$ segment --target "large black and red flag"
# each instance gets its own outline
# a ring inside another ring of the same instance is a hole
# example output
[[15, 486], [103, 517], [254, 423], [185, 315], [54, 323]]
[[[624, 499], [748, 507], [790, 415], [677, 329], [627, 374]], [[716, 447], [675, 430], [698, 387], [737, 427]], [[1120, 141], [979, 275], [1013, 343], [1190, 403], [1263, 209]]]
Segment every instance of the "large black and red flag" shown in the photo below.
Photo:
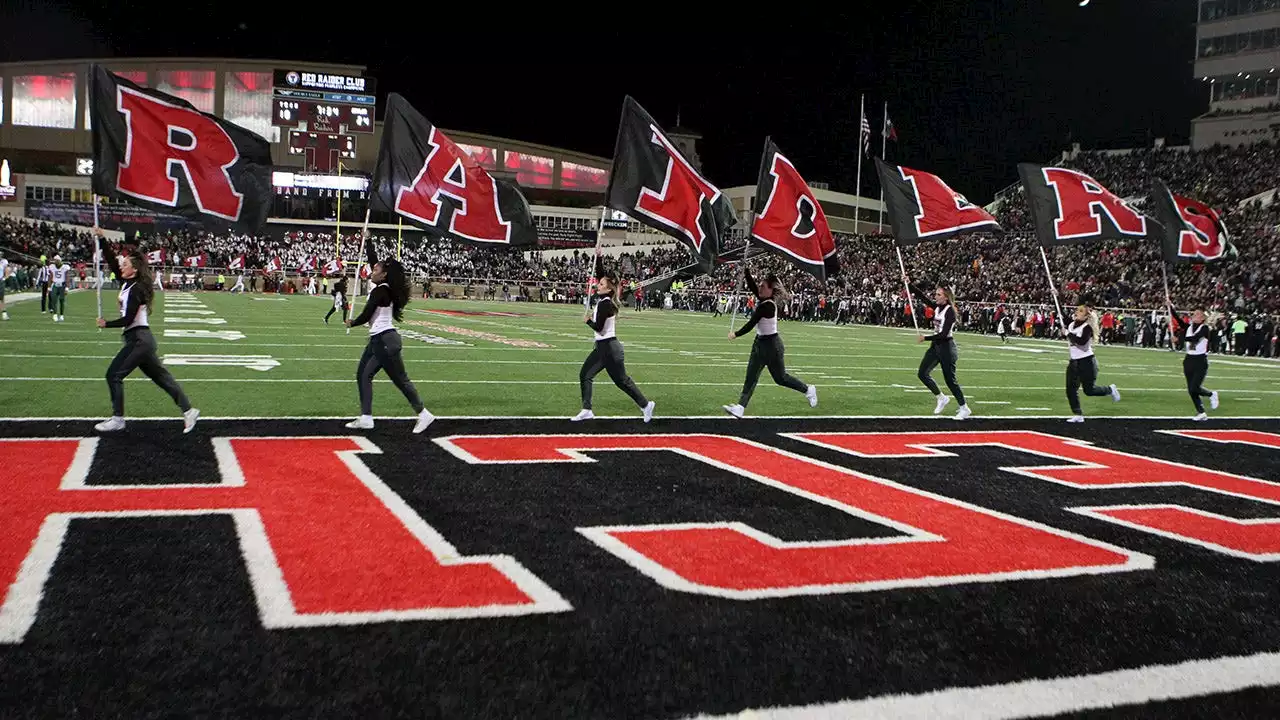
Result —
[[767, 137], [759, 171], [754, 203], [754, 217], [749, 242], [780, 256], [824, 282], [828, 275], [837, 274], [839, 267], [834, 238], [824, 212], [809, 186], [788, 158], [783, 155], [771, 139]]
[[976, 232], [1002, 232], [1002, 228], [993, 216], [984, 209], [973, 204], [935, 175], [906, 167], [887, 164], [877, 158], [876, 165], [883, 189], [886, 209], [896, 242], [900, 246], [911, 246], [924, 241], [941, 240]]
[[731, 203], [720, 191], [697, 172], [648, 113], [629, 95], [624, 102], [607, 193], [607, 207], [624, 212], [639, 222], [675, 238], [689, 247], [704, 265], [713, 266], [718, 255], [723, 235], [736, 221]]
[[90, 72], [90, 106], [94, 165], [91, 185], [95, 194], [122, 200], [156, 211], [173, 213], [220, 228], [229, 227], [256, 234], [266, 222], [274, 195], [271, 180], [272, 159], [267, 139], [216, 116], [199, 111], [186, 100], [135, 84], [95, 64]]
[[430, 236], [486, 245], [527, 246], [537, 244], [537, 233], [527, 201], [514, 184], [494, 178], [471, 157], [417, 111], [400, 94], [392, 93], [388, 97], [378, 158], [373, 177], [372, 205], [374, 209], [389, 211], [424, 229]]
[[1217, 211], [1202, 202], [1172, 193], [1162, 180], [1154, 181], [1153, 194], [1156, 218], [1160, 225], [1164, 261], [1171, 264], [1179, 262], [1211, 262], [1235, 256], [1236, 252], [1230, 241], [1228, 232]]
[[1150, 223], [1146, 216], [1133, 208], [1089, 175], [1069, 168], [1047, 167], [1031, 164], [1019, 164], [1018, 168], [1040, 244], [1044, 246], [1064, 245], [1102, 240], [1140, 239], [1148, 236]]

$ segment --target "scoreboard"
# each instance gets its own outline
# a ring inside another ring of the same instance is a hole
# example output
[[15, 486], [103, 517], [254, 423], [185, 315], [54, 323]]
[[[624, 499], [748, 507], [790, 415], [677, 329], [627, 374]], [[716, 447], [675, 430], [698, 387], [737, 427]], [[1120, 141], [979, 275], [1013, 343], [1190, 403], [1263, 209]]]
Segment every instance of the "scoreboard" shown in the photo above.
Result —
[[343, 132], [368, 134], [373, 132], [374, 111], [376, 99], [374, 95], [375, 79], [361, 76], [350, 76], [288, 70], [276, 70], [274, 74], [272, 125], [294, 128], [305, 122], [311, 131], [328, 134]]

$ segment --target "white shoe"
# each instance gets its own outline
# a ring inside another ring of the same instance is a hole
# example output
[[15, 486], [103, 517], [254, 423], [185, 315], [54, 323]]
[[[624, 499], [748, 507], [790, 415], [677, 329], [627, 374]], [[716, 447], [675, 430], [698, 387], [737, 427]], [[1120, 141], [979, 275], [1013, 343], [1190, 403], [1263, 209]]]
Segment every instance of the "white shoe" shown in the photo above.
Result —
[[420, 434], [426, 430], [431, 425], [435, 418], [435, 416], [428, 410], [424, 408], [419, 414], [412, 432], [415, 434]]
[[817, 407], [818, 403], [817, 392], [816, 386], [812, 385], [809, 385], [806, 391], [806, 397], [808, 400], [810, 407]]
[[53, 322], [59, 322], [59, 316], [55, 314], [52, 317]]
[[594, 414], [592, 410], [587, 409], [583, 409], [576, 415], [569, 419], [573, 422], [577, 422], [594, 419]]
[[745, 413], [745, 409], [742, 405], [734, 403], [736, 404], [722, 406], [726, 412], [736, 418], [741, 419]]
[[958, 420], [963, 420], [971, 416], [972, 413], [967, 404], [960, 406], [954, 418]]
[[59, 322], [65, 322], [65, 315], [60, 315], [58, 316]]
[[0, 315], [1, 318], [6, 321], [10, 319], [9, 314], [5, 312], [1, 314]]
[[374, 428], [374, 422], [372, 416], [362, 415], [345, 425], [346, 428], [351, 429], [367, 430]]
[[1207, 421], [1208, 417], [1206, 413], [1202, 412], [1192, 418], [1193, 421], [1201, 422], [1202, 421]]
[[1067, 419], [1067, 423], [1082, 423], [1085, 421], [1083, 415], [1076, 415]]
[[196, 408], [191, 408], [183, 413], [184, 428], [183, 433], [185, 434], [191, 432], [194, 428], [200, 415], [200, 411]]
[[656, 403], [650, 400], [643, 410], [643, 422], [649, 423], [652, 419]]
[[1217, 391], [1212, 391], [1210, 397], [1210, 408], [1216, 410], [1219, 406], [1219, 396]]
[[937, 398], [936, 408], [935, 406], [934, 414], [940, 414], [945, 407], [950, 402], [950, 398], [944, 394], [939, 394]]
[[112, 417], [95, 425], [95, 430], [99, 432], [114, 432], [124, 429], [125, 425], [125, 421], [122, 417], [116, 416]]
[[1114, 402], [1119, 402], [1121, 399], [1121, 394], [1116, 385], [1112, 384], [1110, 387], [1110, 393], [1112, 398]]

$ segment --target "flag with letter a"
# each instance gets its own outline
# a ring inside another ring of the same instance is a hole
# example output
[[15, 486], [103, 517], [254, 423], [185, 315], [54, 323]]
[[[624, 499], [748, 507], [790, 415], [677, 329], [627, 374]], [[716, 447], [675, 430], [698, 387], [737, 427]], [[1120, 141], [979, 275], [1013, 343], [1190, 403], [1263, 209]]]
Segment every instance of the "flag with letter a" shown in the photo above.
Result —
[[1172, 193], [1162, 180], [1156, 180], [1153, 189], [1156, 216], [1160, 225], [1164, 261], [1171, 264], [1181, 262], [1208, 263], [1236, 256], [1236, 251], [1230, 240], [1230, 236], [1217, 211], [1202, 202]]
[[877, 158], [876, 166], [883, 190], [886, 209], [897, 245], [904, 247], [931, 240], [942, 240], [974, 232], [1002, 232], [1001, 227], [992, 215], [982, 208], [973, 204], [935, 175], [910, 168], [888, 164]]
[[724, 234], [737, 222], [731, 203], [718, 189], [699, 174], [648, 113], [629, 95], [624, 102], [615, 148], [613, 165], [607, 192], [607, 206], [625, 213], [639, 222], [673, 238], [690, 248], [704, 265], [713, 266], [718, 256]]
[[1103, 240], [1143, 239], [1149, 235], [1149, 219], [1087, 174], [1070, 168], [1050, 167], [1023, 163], [1018, 169], [1039, 241], [1042, 246], [1055, 246]]
[[514, 184], [494, 178], [470, 156], [416, 110], [400, 94], [392, 93], [388, 97], [378, 158], [373, 177], [372, 207], [376, 210], [388, 211], [425, 230], [432, 237], [490, 246], [529, 246], [537, 244], [537, 232], [527, 201]]
[[784, 258], [824, 282], [829, 274], [835, 274], [839, 267], [834, 238], [823, 210], [809, 186], [788, 158], [783, 155], [771, 139], [766, 139], [758, 177], [750, 242]]
[[273, 196], [270, 145], [263, 137], [220, 118], [198, 110], [184, 99], [137, 85], [96, 65], [91, 66], [89, 90], [93, 153], [92, 192], [153, 210], [184, 216], [216, 229], [229, 227], [245, 233], [257, 233], [267, 220]]

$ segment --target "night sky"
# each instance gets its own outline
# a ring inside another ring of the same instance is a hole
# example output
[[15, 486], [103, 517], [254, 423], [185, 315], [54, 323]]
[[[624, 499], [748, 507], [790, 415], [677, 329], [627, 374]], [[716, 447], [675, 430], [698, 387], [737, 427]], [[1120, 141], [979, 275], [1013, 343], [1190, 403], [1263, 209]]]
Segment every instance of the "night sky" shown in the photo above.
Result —
[[[442, 3], [415, 3], [423, 19], [377, 18], [359, 8], [404, 9], [406, 3], [342, 3], [352, 9], [334, 23], [302, 19], [322, 3], [298, 3], [294, 13], [261, 10], [269, 3], [154, 4], [10, 0], [0, 7], [0, 61], [134, 56], [245, 57], [366, 64], [381, 93], [400, 91], [435, 124], [610, 156], [623, 94], [631, 94], [669, 130], [677, 121], [702, 133], [703, 171], [720, 186], [753, 184], [763, 140], [770, 134], [806, 177], [851, 192], [855, 185], [859, 93], [865, 93], [877, 154], [884, 101], [901, 139], [889, 149], [891, 160], [938, 173], [976, 201], [987, 202], [995, 191], [1016, 181], [1016, 162], [1049, 160], [1074, 140], [1087, 148], [1142, 147], [1158, 136], [1173, 144], [1187, 143], [1190, 118], [1206, 109], [1207, 91], [1192, 75], [1196, 0], [1095, 0], [1082, 9], [1075, 0], [981, 0], [866, 2], [863, 12], [789, 11], [777, 18], [746, 19], [747, 4], [708, 17], [691, 5], [604, 5], [592, 12], [551, 17], [553, 5], [540, 3], [514, 14], [493, 4], [463, 4], [477, 14], [450, 13]], [[864, 195], [875, 189], [874, 171], [864, 162]]]

